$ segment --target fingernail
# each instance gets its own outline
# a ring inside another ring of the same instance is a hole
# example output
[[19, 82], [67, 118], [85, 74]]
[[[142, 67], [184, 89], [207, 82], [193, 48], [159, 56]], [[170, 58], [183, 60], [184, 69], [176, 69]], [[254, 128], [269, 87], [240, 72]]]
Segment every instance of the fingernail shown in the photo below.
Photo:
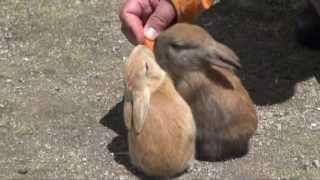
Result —
[[147, 27], [144, 31], [144, 33], [145, 37], [151, 40], [155, 40], [159, 34], [154, 28], [150, 27], [148, 29]]

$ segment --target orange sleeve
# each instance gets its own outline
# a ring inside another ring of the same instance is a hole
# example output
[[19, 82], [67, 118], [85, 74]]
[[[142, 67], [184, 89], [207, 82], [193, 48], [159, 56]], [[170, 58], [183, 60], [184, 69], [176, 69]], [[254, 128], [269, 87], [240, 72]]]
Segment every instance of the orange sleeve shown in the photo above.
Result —
[[178, 20], [178, 22], [187, 22], [191, 23], [206, 10], [208, 9], [218, 2], [218, 0], [172, 0], [173, 5], [174, 5], [177, 12]]

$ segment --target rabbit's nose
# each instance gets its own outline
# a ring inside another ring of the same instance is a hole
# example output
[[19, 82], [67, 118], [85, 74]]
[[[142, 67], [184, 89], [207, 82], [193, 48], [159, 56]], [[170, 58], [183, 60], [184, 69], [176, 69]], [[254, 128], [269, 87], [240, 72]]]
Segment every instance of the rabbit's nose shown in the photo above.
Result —
[[133, 86], [133, 77], [131, 76], [129, 76], [126, 83], [127, 85], [128, 90], [132, 90]]
[[126, 84], [127, 85], [127, 89], [131, 91], [132, 89], [132, 83], [128, 80]]

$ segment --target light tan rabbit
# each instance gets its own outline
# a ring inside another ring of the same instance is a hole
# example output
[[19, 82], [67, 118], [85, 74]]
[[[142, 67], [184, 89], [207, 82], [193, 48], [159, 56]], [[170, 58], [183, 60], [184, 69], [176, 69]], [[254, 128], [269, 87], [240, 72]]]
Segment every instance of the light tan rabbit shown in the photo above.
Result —
[[142, 45], [138, 45], [132, 52], [129, 57], [125, 69], [126, 90], [125, 95], [124, 113], [125, 123], [128, 130], [128, 139], [130, 159], [133, 164], [149, 176], [166, 177], [174, 176], [182, 172], [188, 168], [190, 160], [194, 160], [196, 129], [191, 109], [175, 89], [172, 81], [156, 62], [152, 51]]

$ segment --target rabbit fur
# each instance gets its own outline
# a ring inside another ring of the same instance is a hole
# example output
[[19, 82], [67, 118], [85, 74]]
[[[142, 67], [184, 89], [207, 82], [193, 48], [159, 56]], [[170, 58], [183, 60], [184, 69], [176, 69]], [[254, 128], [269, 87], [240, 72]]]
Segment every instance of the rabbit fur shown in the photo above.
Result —
[[141, 45], [137, 45], [130, 55], [125, 66], [125, 75], [126, 87], [124, 109], [124, 113], [125, 123], [128, 130], [128, 137], [129, 153], [132, 164], [149, 176], [170, 177], [182, 172], [187, 169], [194, 158], [195, 150], [196, 128], [191, 109], [188, 105], [175, 89], [172, 81], [165, 71], [156, 63], [154, 55], [152, 51]]
[[170, 75], [174, 82], [176, 89], [191, 107], [196, 123], [197, 130], [196, 149], [196, 157], [200, 160], [211, 161], [224, 160], [245, 155], [249, 149], [249, 141], [256, 131], [258, 123], [256, 113], [251, 99], [248, 93], [235, 73], [234, 70], [241, 68], [241, 65], [237, 56], [231, 49], [215, 40], [203, 29], [200, 26], [182, 23], [179, 23], [162, 32], [157, 39], [155, 45], [155, 54], [158, 64]]

